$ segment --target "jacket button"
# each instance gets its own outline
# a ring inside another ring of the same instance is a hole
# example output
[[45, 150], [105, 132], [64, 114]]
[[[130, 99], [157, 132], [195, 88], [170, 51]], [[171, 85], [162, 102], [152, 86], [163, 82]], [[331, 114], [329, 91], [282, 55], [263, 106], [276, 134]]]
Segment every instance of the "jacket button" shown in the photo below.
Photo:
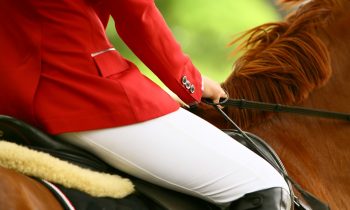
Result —
[[191, 92], [192, 94], [195, 92], [195, 88], [193, 84], [190, 86], [189, 92], [190, 90], [190, 94]]
[[186, 76], [183, 76], [182, 79], [182, 84], [185, 85], [186, 85], [186, 84], [188, 81]]
[[188, 89], [189, 90], [191, 86], [191, 84], [188, 80], [185, 85], [186, 89]]

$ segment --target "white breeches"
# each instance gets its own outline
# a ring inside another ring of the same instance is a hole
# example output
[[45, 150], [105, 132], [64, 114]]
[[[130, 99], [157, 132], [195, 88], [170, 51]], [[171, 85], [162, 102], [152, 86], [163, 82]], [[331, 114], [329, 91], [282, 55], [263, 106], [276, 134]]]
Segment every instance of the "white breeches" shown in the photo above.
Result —
[[198, 197], [217, 204], [225, 204], [237, 199], [248, 193], [273, 187], [281, 187], [288, 190], [287, 184], [277, 171], [264, 160], [206, 121], [181, 108], [179, 110], [164, 116], [144, 122], [126, 126], [88, 131], [66, 133], [59, 135], [62, 139], [90, 151], [111, 165], [125, 172], [158, 185]]

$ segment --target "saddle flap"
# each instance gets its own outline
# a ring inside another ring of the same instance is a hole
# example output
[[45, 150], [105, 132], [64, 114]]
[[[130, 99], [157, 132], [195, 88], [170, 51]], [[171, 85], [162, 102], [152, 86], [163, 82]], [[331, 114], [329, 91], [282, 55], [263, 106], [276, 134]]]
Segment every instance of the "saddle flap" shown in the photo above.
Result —
[[[237, 131], [237, 130], [228, 129], [223, 131], [225, 132], [225, 133], [248, 148], [255, 153], [264, 159], [269, 163], [273, 163], [273, 165], [271, 166], [277, 167], [277, 165], [280, 171], [284, 171], [287, 175], [287, 172], [282, 162], [277, 154], [272, 147], [269, 146], [264, 140], [257, 136], [253, 134], [248, 132], [244, 132], [253, 142], [258, 148], [253, 147], [242, 134]], [[259, 151], [256, 150], [258, 149]]]

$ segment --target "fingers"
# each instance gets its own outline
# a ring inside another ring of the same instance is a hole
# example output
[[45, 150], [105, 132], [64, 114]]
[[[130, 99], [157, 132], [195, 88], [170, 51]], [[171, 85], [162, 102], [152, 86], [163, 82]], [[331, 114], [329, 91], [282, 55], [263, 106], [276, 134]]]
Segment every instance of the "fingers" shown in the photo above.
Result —
[[[217, 104], [221, 103], [220, 102], [220, 99], [225, 98], [227, 98], [228, 97], [225, 91], [220, 87], [219, 94], [217, 97], [216, 96], [214, 100], [213, 98], [213, 102]], [[225, 108], [223, 106], [219, 105], [217, 106], [221, 109]]]
[[[204, 86], [203, 97], [206, 98], [212, 99], [214, 103], [219, 103], [221, 98], [226, 98], [228, 97], [226, 93], [222, 88], [219, 83], [216, 82], [206, 77], [203, 77]], [[222, 108], [221, 106], [220, 108]]]
[[218, 87], [217, 93], [219, 93], [214, 97], [212, 98], [214, 103], [219, 103], [220, 101], [220, 99], [225, 98], [227, 98], [228, 97], [226, 93], [221, 87], [222, 86]]

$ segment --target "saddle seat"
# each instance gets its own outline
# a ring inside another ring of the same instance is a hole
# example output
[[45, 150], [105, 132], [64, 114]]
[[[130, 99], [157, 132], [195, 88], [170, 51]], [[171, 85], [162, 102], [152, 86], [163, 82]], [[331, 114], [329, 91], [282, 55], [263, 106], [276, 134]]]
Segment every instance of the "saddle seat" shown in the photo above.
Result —
[[[165, 210], [207, 210], [221, 209], [219, 207], [197, 198], [173, 191], [157, 186], [122, 172], [110, 166], [92, 154], [80, 148], [57, 139], [24, 122], [9, 116], [0, 115], [0, 139], [5, 139], [8, 141], [23, 145], [32, 149], [48, 153], [53, 156], [85, 168], [97, 171], [108, 173], [117, 174], [130, 179], [135, 186], [136, 193], [141, 195], [147, 199], [147, 202], [152, 202], [152, 209]], [[270, 147], [260, 138], [250, 133], [245, 132], [264, 153], [266, 157], [278, 165], [284, 170], [284, 168], [278, 157]], [[224, 130], [225, 133], [249, 148], [244, 137], [235, 130]]]

